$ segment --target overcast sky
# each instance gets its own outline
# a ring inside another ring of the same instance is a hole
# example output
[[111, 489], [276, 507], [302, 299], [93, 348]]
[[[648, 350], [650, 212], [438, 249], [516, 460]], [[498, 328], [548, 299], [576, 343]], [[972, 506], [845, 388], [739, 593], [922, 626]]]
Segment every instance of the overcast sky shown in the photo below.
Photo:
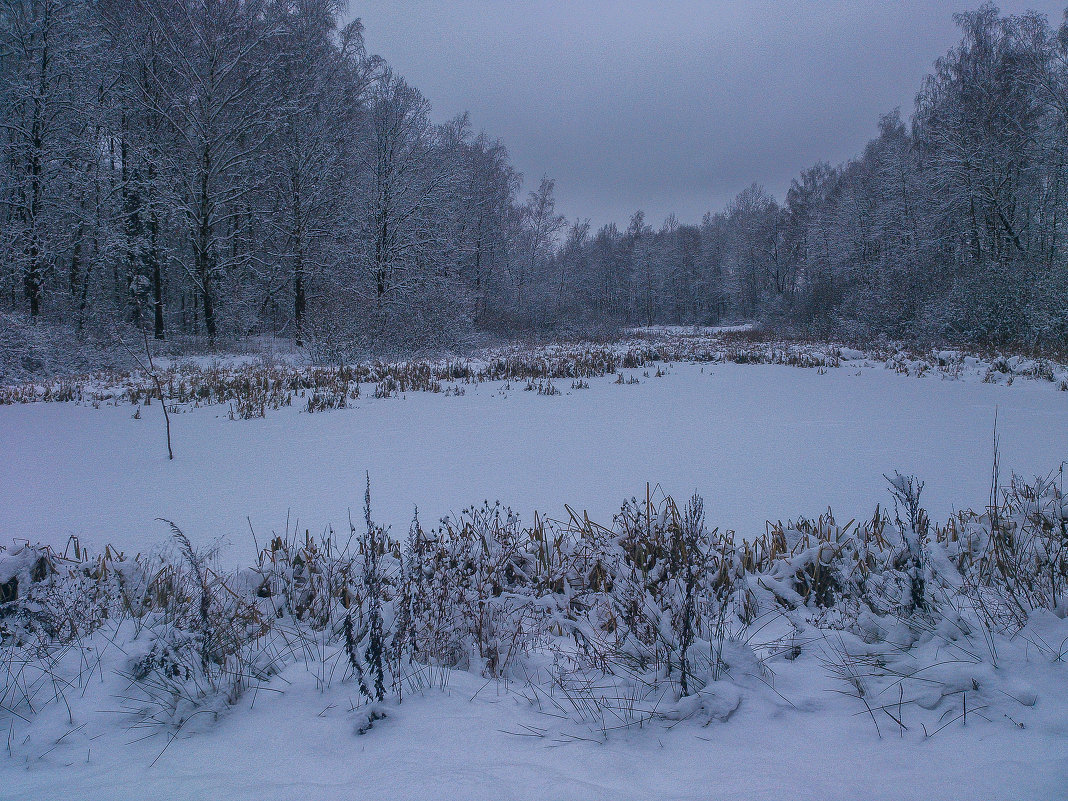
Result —
[[[364, 19], [368, 49], [384, 57], [428, 98], [439, 121], [468, 110], [474, 126], [504, 141], [530, 189], [543, 174], [556, 179], [558, 206], [570, 219], [590, 217], [595, 226], [612, 220], [622, 224], [639, 207], [657, 225], [672, 211], [684, 222], [697, 221], [706, 210], [717, 210], [754, 180], [781, 198], [793, 176], [822, 158], [837, 164], [859, 153], [874, 133], [878, 115], [899, 106], [907, 119], [923, 75], [958, 39], [951, 13], [979, 5], [962, 0], [665, 0], [658, 2], [610, 2], [606, 0], [452, 0], [350, 0], [350, 14]], [[1059, 23], [1065, 0], [1006, 0], [999, 5], [1008, 14], [1035, 8]]]

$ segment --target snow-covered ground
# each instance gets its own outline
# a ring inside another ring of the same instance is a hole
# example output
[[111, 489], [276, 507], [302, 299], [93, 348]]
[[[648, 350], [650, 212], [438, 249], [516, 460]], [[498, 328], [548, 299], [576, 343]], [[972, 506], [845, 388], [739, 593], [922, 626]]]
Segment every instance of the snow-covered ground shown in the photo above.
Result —
[[329, 525], [347, 530], [348, 510], [360, 511], [365, 471], [371, 475], [375, 518], [405, 532], [415, 505], [428, 522], [470, 504], [499, 499], [528, 519], [534, 510], [561, 517], [565, 503], [607, 522], [625, 497], [644, 494], [647, 481], [678, 497], [702, 493], [710, 523], [749, 536], [763, 533], [765, 520], [819, 515], [829, 504], [841, 520], [872, 515], [876, 503], [888, 501], [884, 474], [897, 470], [925, 480], [924, 501], [935, 520], [945, 520], [958, 504], [980, 509], [988, 501], [995, 411], [1004, 473], [1048, 474], [1068, 455], [1068, 397], [1048, 382], [1019, 380], [1009, 386], [966, 380], [906, 377], [884, 368], [844, 367], [827, 370], [729, 364], [673, 365], [662, 379], [625, 369], [641, 383], [621, 386], [610, 377], [589, 379], [590, 389], [570, 390], [568, 381], [556, 381], [564, 395], [547, 397], [499, 383], [467, 385], [463, 396], [414, 392], [400, 398], [373, 399], [369, 390], [350, 408], [311, 415], [288, 407], [256, 420], [232, 421], [221, 406], [172, 415], [175, 461], [166, 461], [160, 406], [144, 407], [136, 420], [129, 406], [91, 408], [65, 403], [0, 406], [0, 538], [39, 541], [63, 546], [72, 534], [93, 548], [108, 542], [131, 551], [145, 550], [168, 535], [160, 517], [175, 522], [199, 544], [225, 537], [242, 559], [252, 554], [249, 518], [262, 544], [269, 531], [297, 525], [317, 533]]
[[[673, 364], [656, 378], [656, 365], [622, 372], [639, 383], [590, 378], [588, 390], [558, 380], [556, 397], [524, 391], [521, 382], [463, 385], [464, 395], [418, 392], [372, 399], [369, 387], [351, 407], [312, 415], [292, 407], [269, 412], [263, 419], [230, 420], [223, 406], [187, 410], [172, 416], [175, 461], [167, 461], [159, 405], [135, 408], [64, 403], [0, 406], [0, 543], [19, 539], [55, 544], [61, 550], [72, 534], [95, 551], [108, 542], [129, 552], [146, 551], [167, 538], [166, 517], [205, 545], [222, 536], [233, 561], [247, 562], [253, 552], [250, 522], [262, 546], [271, 530], [347, 528], [350, 508], [358, 520], [365, 472], [371, 474], [375, 518], [406, 532], [413, 506], [426, 523], [460, 507], [494, 498], [509, 504], [528, 520], [535, 510], [562, 517], [565, 504], [606, 522], [626, 496], [643, 495], [648, 481], [681, 499], [696, 490], [704, 496], [709, 525], [763, 534], [765, 520], [818, 515], [831, 505], [841, 523], [889, 501], [884, 473], [914, 473], [926, 482], [922, 500], [934, 519], [944, 521], [958, 505], [981, 509], [988, 500], [996, 412], [1003, 479], [1010, 472], [1048, 475], [1068, 454], [1068, 393], [1056, 391], [1055, 381], [983, 382], [975, 375], [909, 377], [861, 359], [830, 370], [740, 364]], [[385, 705], [386, 716], [367, 735], [356, 734], [367, 715], [353, 681], [345, 681], [341, 646], [334, 642], [331, 658], [290, 665], [218, 716], [192, 714], [175, 735], [172, 727], [127, 728], [122, 707], [132, 684], [120, 676], [131, 657], [121, 649], [144, 641], [117, 635], [106, 624], [77, 655], [79, 680], [33, 722], [13, 721], [0, 759], [0, 799], [1058, 799], [1068, 797], [1068, 696], [1064, 692], [1066, 621], [1041, 613], [1027, 632], [991, 645], [997, 657], [983, 653], [980, 636], [928, 641], [929, 652], [908, 652], [901, 657], [953, 672], [946, 685], [966, 680], [966, 705], [979, 704], [965, 719], [911, 711], [904, 730], [893, 724], [892, 682], [877, 701], [892, 707], [879, 716], [879, 732], [859, 700], [844, 693], [826, 666], [834, 636], [816, 629], [799, 658], [769, 656], [764, 676], [738, 672], [737, 711], [702, 726], [696, 718], [613, 731], [608, 735], [532, 700], [533, 687], [517, 681], [491, 681], [473, 672], [451, 673], [445, 690], [429, 689]], [[970, 701], [973, 686], [995, 701]]]
[[[613, 734], [606, 744], [588, 729], [537, 711], [519, 692], [467, 673], [455, 673], [445, 691], [432, 690], [387, 708], [387, 716], [363, 737], [354, 733], [360, 716], [349, 708], [360, 699], [353, 686], [340, 684], [320, 693], [309, 673], [295, 666], [268, 690], [247, 697], [219, 721], [182, 733], [169, 745], [167, 732], [126, 731], [113, 722], [107, 735], [93, 739], [76, 730], [51, 750], [14, 743], [12, 758], [0, 757], [0, 797], [7, 799], [73, 799], [81, 801], [142, 801], [146, 799], [224, 799], [228, 801], [287, 801], [291, 799], [412, 801], [456, 799], [475, 801], [648, 801], [652, 799], [723, 799], [821, 801], [1003, 801], [1010, 799], [1058, 801], [1068, 789], [1066, 706], [1057, 702], [1057, 675], [1046, 676], [1050, 694], [1035, 723], [1021, 730], [973, 717], [924, 740], [918, 728], [900, 734], [883, 723], [882, 740], [857, 704], [841, 698], [810, 663], [776, 663], [778, 700], [747, 699], [728, 722], [652, 726]], [[76, 701], [75, 719], [98, 725], [107, 717], [107, 690], [120, 694], [122, 686], [108, 686]], [[71, 730], [57, 725], [52, 741]]]

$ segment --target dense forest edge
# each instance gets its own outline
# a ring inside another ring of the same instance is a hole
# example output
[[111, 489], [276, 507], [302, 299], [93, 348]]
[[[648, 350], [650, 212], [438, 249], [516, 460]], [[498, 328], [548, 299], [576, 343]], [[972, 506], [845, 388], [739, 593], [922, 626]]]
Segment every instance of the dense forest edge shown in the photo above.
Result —
[[435, 124], [427, 99], [365, 46], [363, 29], [337, 0], [99, 0], [20, 0], [0, 8], [0, 255], [0, 379], [129, 363], [129, 351], [144, 355], [143, 332], [161, 353], [247, 350], [265, 339], [289, 342], [320, 362], [414, 352], [464, 352], [491, 343], [593, 334], [609, 337], [632, 325], [709, 325], [754, 320], [781, 337], [872, 344], [950, 345], [1062, 357], [1068, 344], [1068, 277], [1065, 224], [1068, 208], [1068, 23], [1054, 24], [1041, 15], [1004, 16], [992, 4], [956, 17], [961, 38], [922, 81], [910, 121], [891, 110], [859, 157], [839, 166], [821, 162], [799, 174], [781, 202], [755, 184], [694, 225], [670, 217], [656, 228], [638, 210], [624, 228], [566, 221], [556, 210], [553, 181], [546, 177], [526, 196], [503, 143], [473, 129], [466, 115]]

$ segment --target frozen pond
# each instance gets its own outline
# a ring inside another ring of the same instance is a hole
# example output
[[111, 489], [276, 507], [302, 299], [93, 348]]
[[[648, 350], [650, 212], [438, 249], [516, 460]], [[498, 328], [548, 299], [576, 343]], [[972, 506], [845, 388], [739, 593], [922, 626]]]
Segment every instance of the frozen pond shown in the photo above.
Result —
[[425, 524], [482, 499], [499, 499], [527, 517], [536, 509], [553, 516], [565, 515], [564, 503], [606, 522], [625, 497], [644, 494], [647, 481], [678, 497], [702, 492], [710, 524], [752, 535], [763, 532], [765, 520], [819, 514], [831, 505], [841, 520], [871, 515], [877, 502], [888, 502], [883, 475], [896, 469], [927, 481], [923, 499], [935, 519], [944, 519], [957, 505], [982, 507], [988, 499], [995, 407], [1001, 440], [1003, 473], [1046, 474], [1068, 457], [1068, 396], [1043, 382], [1019, 381], [1012, 386], [901, 376], [884, 369], [805, 370], [786, 367], [726, 365], [674, 365], [664, 378], [641, 378], [638, 385], [616, 385], [611, 377], [591, 380], [589, 390], [570, 390], [570, 381], [557, 383], [564, 395], [548, 397], [495, 383], [468, 387], [462, 397], [415, 393], [392, 399], [361, 399], [350, 409], [313, 414], [287, 409], [253, 421], [230, 421], [222, 406], [172, 416], [176, 460], [166, 461], [159, 406], [142, 409], [141, 419], [133, 419], [131, 407], [94, 409], [59, 403], [0, 407], [0, 541], [22, 538], [63, 545], [71, 534], [95, 548], [107, 542], [136, 552], [168, 536], [160, 517], [172, 520], [200, 544], [225, 536], [236, 554], [251, 551], [250, 520], [260, 540], [298, 520], [300, 529], [347, 528], [349, 510], [360, 520], [365, 470], [371, 474], [375, 518], [405, 533], [416, 504]]

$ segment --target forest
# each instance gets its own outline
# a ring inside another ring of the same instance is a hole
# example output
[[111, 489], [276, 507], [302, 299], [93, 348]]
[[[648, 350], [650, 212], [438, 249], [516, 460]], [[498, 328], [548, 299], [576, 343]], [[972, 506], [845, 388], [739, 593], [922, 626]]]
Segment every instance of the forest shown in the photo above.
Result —
[[[950, 19], [943, 0], [830, 3], [739, 0], [347, 3], [341, 0], [0, 0], [0, 799], [95, 799], [615, 801], [724, 798], [901, 801], [1068, 798], [1068, 402], [1068, 14], [1004, 13], [990, 3]], [[451, 117], [397, 72], [400, 66], [442, 95], [492, 102], [515, 150], [478, 124], [479, 108]], [[557, 175], [523, 174], [525, 127], [546, 141]], [[901, 61], [918, 84], [912, 107], [884, 110], [883, 84], [902, 85]], [[638, 109], [633, 126], [610, 126], [591, 101], [598, 83], [610, 106]], [[438, 65], [482, 58], [481, 72], [422, 70], [412, 51], [438, 49]], [[827, 126], [782, 124], [799, 108], [818, 109]], [[738, 77], [718, 59], [735, 48], [753, 73]], [[566, 81], [532, 77], [532, 51]], [[795, 93], [752, 91], [789, 73]], [[716, 95], [700, 70], [713, 69], [732, 90]], [[633, 173], [638, 191], [621, 181], [601, 153]], [[855, 152], [851, 160], [803, 165], [819, 154]], [[808, 131], [813, 146], [792, 159], [785, 151]], [[375, 55], [376, 38], [414, 48]], [[823, 84], [811, 96], [800, 53]], [[576, 183], [586, 190], [578, 219], [570, 218]], [[882, 56], [925, 39], [899, 62]], [[855, 96], [856, 108], [810, 99]], [[753, 119], [775, 136], [745, 135]]]
[[511, 164], [505, 143], [475, 129], [466, 115], [435, 123], [429, 100], [365, 47], [363, 28], [340, 0], [5, 0], [0, 6], [0, 281], [4, 327], [10, 331], [55, 330], [70, 343], [106, 343], [140, 328], [159, 339], [214, 348], [265, 335], [289, 340], [315, 354], [462, 348], [479, 339], [610, 330], [646, 324], [704, 325], [749, 319], [800, 338], [968, 345], [1061, 353], [1068, 344], [1068, 23], [1052, 24], [1042, 15], [1003, 16], [992, 4], [958, 16], [959, 44], [937, 61], [919, 88], [911, 118], [888, 110], [863, 152], [844, 164], [819, 163], [802, 170], [781, 200], [754, 183], [701, 221], [652, 223], [638, 210], [625, 227], [567, 220], [556, 211], [553, 178], [524, 181]]

